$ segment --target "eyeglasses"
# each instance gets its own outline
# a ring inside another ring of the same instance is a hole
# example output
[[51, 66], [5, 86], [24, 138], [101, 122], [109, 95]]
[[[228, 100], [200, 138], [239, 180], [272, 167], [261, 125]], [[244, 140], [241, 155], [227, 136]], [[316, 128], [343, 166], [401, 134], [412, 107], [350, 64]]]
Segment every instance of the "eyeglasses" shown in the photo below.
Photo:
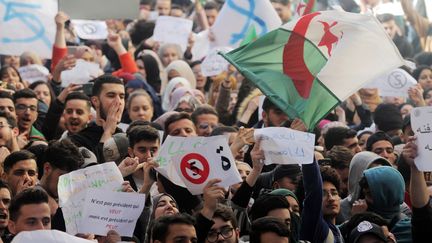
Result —
[[35, 106], [29, 106], [22, 104], [18, 104], [17, 106], [16, 104], [16, 108], [17, 112], [23, 112], [28, 110], [26, 109], [30, 109], [31, 112], [35, 112], [37, 111], [37, 107]]
[[202, 123], [198, 125], [198, 128], [203, 130], [207, 130], [210, 126], [211, 129], [215, 129], [213, 128], [217, 127], [217, 124]]
[[225, 226], [220, 229], [220, 231], [210, 231], [207, 236], [207, 238], [208, 242], [212, 243], [217, 242], [219, 235], [220, 235], [225, 239], [227, 239], [233, 236], [233, 230], [234, 228], [229, 226]]

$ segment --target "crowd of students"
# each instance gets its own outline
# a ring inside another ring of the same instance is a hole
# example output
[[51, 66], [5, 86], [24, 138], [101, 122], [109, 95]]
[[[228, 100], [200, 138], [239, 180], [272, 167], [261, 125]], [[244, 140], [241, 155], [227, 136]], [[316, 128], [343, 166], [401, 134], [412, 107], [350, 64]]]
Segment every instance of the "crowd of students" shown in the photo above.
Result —
[[[300, 166], [281, 164], [264, 165], [265, 156], [259, 141], [254, 141], [254, 130], [269, 127], [286, 127], [301, 131], [307, 131], [301, 120], [288, 116], [266, 97], [262, 104], [262, 113], [259, 112], [261, 91], [231, 66], [218, 76], [204, 77], [201, 71], [201, 60], [194, 60], [191, 52], [195, 33], [210, 29], [225, 1], [219, 0], [200, 1], [178, 0], [141, 0], [139, 20], [106, 20], [110, 33], [106, 40], [92, 41], [78, 38], [66, 13], [60, 12], [55, 16], [56, 32], [52, 59], [42, 61], [31, 48], [20, 56], [1, 55], [0, 122], [0, 233], [2, 242], [11, 242], [20, 232], [44, 229], [66, 231], [62, 210], [59, 206], [57, 185], [60, 175], [105, 162], [115, 161], [124, 178], [122, 191], [146, 194], [145, 207], [136, 224], [133, 237], [122, 237], [115, 231], [109, 231], [106, 236], [80, 233], [77, 237], [102, 242], [232, 242], [430, 242], [432, 225], [430, 173], [419, 171], [414, 162], [417, 155], [416, 138], [411, 127], [410, 114], [413, 107], [432, 106], [432, 24], [426, 13], [425, 0], [382, 0], [340, 0], [340, 6], [346, 11], [374, 14], [385, 4], [400, 5], [406, 15], [381, 14], [377, 16], [403, 56], [416, 64], [415, 68], [402, 67], [419, 83], [409, 89], [407, 97], [381, 97], [378, 89], [361, 89], [328, 114], [316, 127], [315, 157], [313, 163]], [[227, 190], [219, 185], [221, 179], [215, 178], [207, 182], [202, 195], [195, 196], [155, 171], [159, 164], [155, 160], [167, 135], [185, 137], [226, 135], [243, 182], [232, 186]], [[195, 23], [184, 54], [177, 44], [155, 42], [151, 37], [155, 26], [152, 13], [191, 19]], [[98, 64], [101, 74], [90, 81], [91, 86], [74, 84], [62, 87], [61, 73], [73, 68], [79, 59]], [[43, 65], [50, 70], [49, 80], [29, 83], [21, 78], [18, 68], [33, 64]], [[284, 24], [291, 19], [298, 4], [289, 0], [270, 0]], [[331, 1], [317, 1], [316, 10], [330, 9]], [[68, 54], [71, 45], [75, 51]]]

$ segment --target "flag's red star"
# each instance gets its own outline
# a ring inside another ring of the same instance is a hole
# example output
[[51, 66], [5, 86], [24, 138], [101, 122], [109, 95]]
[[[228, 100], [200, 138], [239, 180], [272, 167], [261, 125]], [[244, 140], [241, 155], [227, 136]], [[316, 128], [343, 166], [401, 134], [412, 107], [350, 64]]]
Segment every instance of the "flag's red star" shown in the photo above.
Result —
[[302, 2], [300, 2], [297, 7], [296, 10], [297, 14], [300, 16], [302, 16], [301, 11], [301, 9], [307, 7], [305, 6], [307, 5]]
[[324, 33], [323, 36], [318, 45], [319, 47], [322, 46], [326, 46], [328, 51], [328, 55], [331, 56], [332, 49], [334, 44], [338, 42], [339, 38], [330, 31], [331, 28], [335, 26], [338, 22], [337, 21], [333, 22], [330, 26], [330, 24], [326, 22], [318, 21], [323, 24], [324, 29]]

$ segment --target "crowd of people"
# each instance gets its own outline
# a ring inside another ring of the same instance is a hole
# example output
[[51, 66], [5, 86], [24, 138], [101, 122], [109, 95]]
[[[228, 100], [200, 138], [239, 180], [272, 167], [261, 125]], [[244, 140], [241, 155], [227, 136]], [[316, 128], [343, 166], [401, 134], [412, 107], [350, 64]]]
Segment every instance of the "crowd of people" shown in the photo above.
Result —
[[[11, 242], [19, 232], [55, 229], [66, 232], [62, 210], [59, 206], [58, 182], [61, 175], [94, 165], [115, 161], [125, 180], [121, 188], [125, 192], [146, 194], [145, 206], [136, 224], [133, 237], [121, 237], [117, 231], [109, 231], [106, 236], [79, 234], [75, 236], [100, 242], [252, 242], [353, 242], [429, 242], [432, 219], [430, 173], [419, 171], [413, 161], [417, 156], [416, 138], [411, 127], [410, 113], [413, 108], [432, 105], [432, 25], [427, 16], [425, 0], [340, 0], [339, 5], [346, 11], [376, 15], [404, 58], [415, 62], [415, 68], [403, 67], [418, 83], [408, 90], [407, 97], [381, 97], [378, 89], [364, 88], [355, 93], [322, 119], [313, 131], [316, 135], [314, 162], [306, 161], [302, 166], [283, 163], [264, 165], [265, 154], [253, 136], [256, 129], [271, 127], [284, 127], [306, 132], [305, 125], [297, 118], [288, 116], [259, 90], [254, 83], [246, 79], [232, 65], [219, 75], [204, 77], [201, 70], [202, 60], [193, 60], [192, 50], [195, 33], [211, 29], [225, 0], [192, 1], [184, 0], [141, 0], [139, 20], [106, 20], [110, 32], [107, 39], [98, 41], [79, 39], [67, 14], [60, 11], [55, 17], [56, 31], [52, 59], [42, 59], [29, 48], [21, 56], [1, 55], [0, 122], [0, 234], [2, 242]], [[219, 185], [221, 179], [213, 178], [207, 183], [201, 195], [196, 196], [155, 171], [158, 165], [155, 159], [167, 135], [185, 137], [226, 135], [242, 182], [227, 189]], [[155, 42], [152, 37], [155, 26], [153, 13], [191, 19], [194, 24], [187, 48], [184, 53], [178, 44]], [[100, 75], [84, 85], [74, 84], [62, 85], [62, 72], [73, 69], [79, 59], [96, 64], [100, 69]], [[21, 78], [19, 68], [33, 64], [44, 65], [50, 72], [49, 80], [29, 83]], [[270, 0], [283, 23], [291, 21], [298, 3], [289, 0]], [[399, 5], [405, 15], [377, 14], [379, 8], [386, 4]], [[316, 10], [326, 10], [332, 6], [331, 1], [317, 1]]]

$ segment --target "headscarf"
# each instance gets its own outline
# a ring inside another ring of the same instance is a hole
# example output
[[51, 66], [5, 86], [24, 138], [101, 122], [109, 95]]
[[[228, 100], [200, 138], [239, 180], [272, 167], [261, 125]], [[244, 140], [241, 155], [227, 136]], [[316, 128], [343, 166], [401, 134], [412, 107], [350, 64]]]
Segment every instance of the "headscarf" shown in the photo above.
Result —
[[[30, 51], [25, 51], [27, 52], [23, 52], [20, 57], [20, 64], [21, 68], [23, 66], [32, 64], [43, 65], [41, 60], [39, 56], [34, 52]], [[33, 63], [27, 63], [27, 58], [31, 59], [31, 62]]]
[[[167, 84], [168, 80], [167, 79], [167, 75], [164, 69], [164, 67], [159, 57], [154, 51], [145, 49], [145, 50], [141, 51], [138, 55], [143, 60], [144, 66], [146, 70], [146, 78], [148, 82], [152, 85], [153, 85], [153, 83], [161, 82], [160, 85], [160, 90], [156, 92], [160, 93], [162, 92]], [[152, 67], [155, 65], [154, 64], [149, 57], [153, 57], [157, 64], [157, 67]], [[159, 75], [159, 78], [156, 76]]]
[[175, 109], [176, 107], [176, 106], [181, 98], [188, 94], [193, 95], [193, 90], [189, 88], [185, 87], [180, 87], [176, 89], [172, 92], [170, 101], [169, 110], [171, 111]]
[[173, 70], [177, 71], [180, 75], [180, 77], [182, 77], [188, 80], [190, 83], [191, 88], [194, 89], [196, 88], [196, 79], [194, 74], [192, 70], [188, 64], [185, 61], [181, 60], [176, 60], [172, 62], [166, 67], [166, 72], [168, 76], [171, 70]]
[[191, 88], [190, 83], [189, 81], [184, 78], [180, 77], [178, 77], [171, 79], [168, 83], [166, 88], [165, 88], [163, 93], [162, 96], [162, 106], [163, 110], [168, 111], [170, 107], [170, 102], [172, 93], [176, 88], [176, 86], [180, 84], [182, 86], [187, 88]]

